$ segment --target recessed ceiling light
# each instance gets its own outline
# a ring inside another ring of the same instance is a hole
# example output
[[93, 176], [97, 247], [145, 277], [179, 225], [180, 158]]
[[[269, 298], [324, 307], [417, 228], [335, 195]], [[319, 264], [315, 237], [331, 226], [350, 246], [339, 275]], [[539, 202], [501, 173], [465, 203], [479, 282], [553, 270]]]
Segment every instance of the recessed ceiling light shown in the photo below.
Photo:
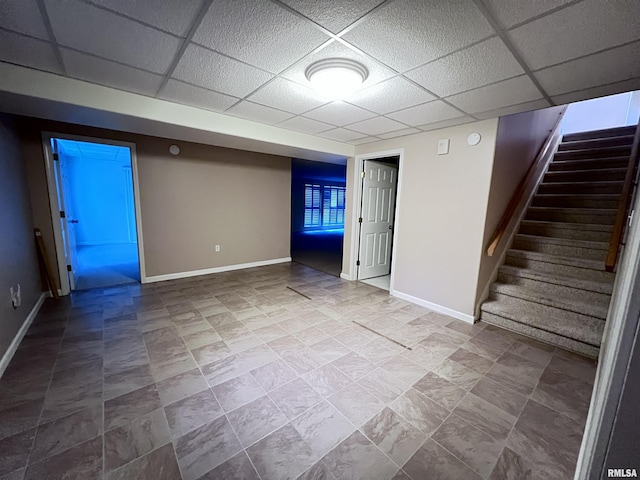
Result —
[[308, 67], [305, 72], [306, 77], [316, 91], [326, 98], [332, 100], [344, 99], [359, 89], [368, 76], [368, 70], [364, 66], [357, 62], [349, 59], [339, 58], [330, 58], [315, 62]]

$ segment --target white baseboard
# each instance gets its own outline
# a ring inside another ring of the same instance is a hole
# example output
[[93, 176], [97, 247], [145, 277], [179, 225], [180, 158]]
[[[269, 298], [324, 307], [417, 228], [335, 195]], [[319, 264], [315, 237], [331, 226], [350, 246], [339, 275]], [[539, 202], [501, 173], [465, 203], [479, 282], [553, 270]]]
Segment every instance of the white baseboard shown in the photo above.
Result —
[[467, 323], [473, 324], [475, 320], [473, 315], [463, 313], [428, 301], [415, 297], [411, 295], [394, 290], [390, 290], [390, 294], [396, 297], [410, 302], [424, 307], [429, 309], [452, 317], [463, 321]]
[[1, 378], [29, 328], [39, 311], [45, 299], [51, 295], [47, 292], [42, 292], [40, 296], [33, 307], [9, 346], [9, 347], [0, 360], [0, 378]]
[[277, 264], [291, 262], [291, 257], [282, 258], [262, 261], [240, 264], [231, 265], [206, 269], [191, 271], [160, 275], [146, 277], [144, 283], [153, 283], [162, 281], [178, 279], [211, 274], [257, 267]]
[[340, 278], [350, 281], [352, 280], [351, 276], [350, 275], [345, 273], [341, 273], [340, 276]]

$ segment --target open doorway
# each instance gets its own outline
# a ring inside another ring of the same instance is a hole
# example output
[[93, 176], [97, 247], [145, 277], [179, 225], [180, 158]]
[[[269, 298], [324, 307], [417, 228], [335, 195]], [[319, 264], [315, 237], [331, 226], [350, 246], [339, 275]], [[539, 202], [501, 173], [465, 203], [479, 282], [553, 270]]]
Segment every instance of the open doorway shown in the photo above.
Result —
[[56, 247], [60, 269], [62, 293], [66, 294], [70, 291], [109, 287], [140, 282], [143, 277], [140, 259], [139, 221], [136, 183], [135, 152], [131, 144], [49, 134], [45, 136], [50, 194], [56, 239]]
[[291, 221], [291, 256], [293, 261], [335, 276], [340, 276], [342, 264], [345, 211], [346, 181], [346, 165], [292, 159]]

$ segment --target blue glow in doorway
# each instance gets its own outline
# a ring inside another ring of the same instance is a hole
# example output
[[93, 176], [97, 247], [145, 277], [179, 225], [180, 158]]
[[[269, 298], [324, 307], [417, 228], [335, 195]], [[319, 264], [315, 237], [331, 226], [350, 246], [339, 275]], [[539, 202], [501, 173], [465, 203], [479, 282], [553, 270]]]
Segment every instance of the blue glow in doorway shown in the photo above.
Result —
[[71, 246], [75, 245], [74, 268], [77, 289], [95, 288], [136, 282], [140, 280], [130, 149], [126, 147], [57, 139], [57, 141], [64, 191], [68, 228], [72, 229], [69, 240]]

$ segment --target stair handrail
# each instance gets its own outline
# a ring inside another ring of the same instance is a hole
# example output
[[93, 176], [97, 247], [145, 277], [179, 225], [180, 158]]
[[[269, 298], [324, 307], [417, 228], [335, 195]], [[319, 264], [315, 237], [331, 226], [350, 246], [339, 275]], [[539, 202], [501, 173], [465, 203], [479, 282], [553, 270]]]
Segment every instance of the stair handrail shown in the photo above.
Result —
[[491, 257], [494, 253], [508, 229], [514, 215], [526, 192], [529, 191], [537, 185], [552, 159], [554, 151], [557, 146], [556, 138], [559, 132], [563, 115], [566, 111], [567, 107], [566, 105], [559, 113], [558, 117], [545, 142], [541, 147], [537, 155], [519, 184], [510, 201], [488, 244], [486, 251], [487, 255]]
[[611, 238], [605, 263], [605, 269], [609, 272], [613, 272], [615, 268], [619, 254], [623, 234], [627, 225], [627, 214], [634, 189], [637, 186], [635, 181], [636, 175], [636, 171], [640, 157], [640, 121], [636, 127], [634, 139], [626, 170], [623, 186], [619, 201]]

